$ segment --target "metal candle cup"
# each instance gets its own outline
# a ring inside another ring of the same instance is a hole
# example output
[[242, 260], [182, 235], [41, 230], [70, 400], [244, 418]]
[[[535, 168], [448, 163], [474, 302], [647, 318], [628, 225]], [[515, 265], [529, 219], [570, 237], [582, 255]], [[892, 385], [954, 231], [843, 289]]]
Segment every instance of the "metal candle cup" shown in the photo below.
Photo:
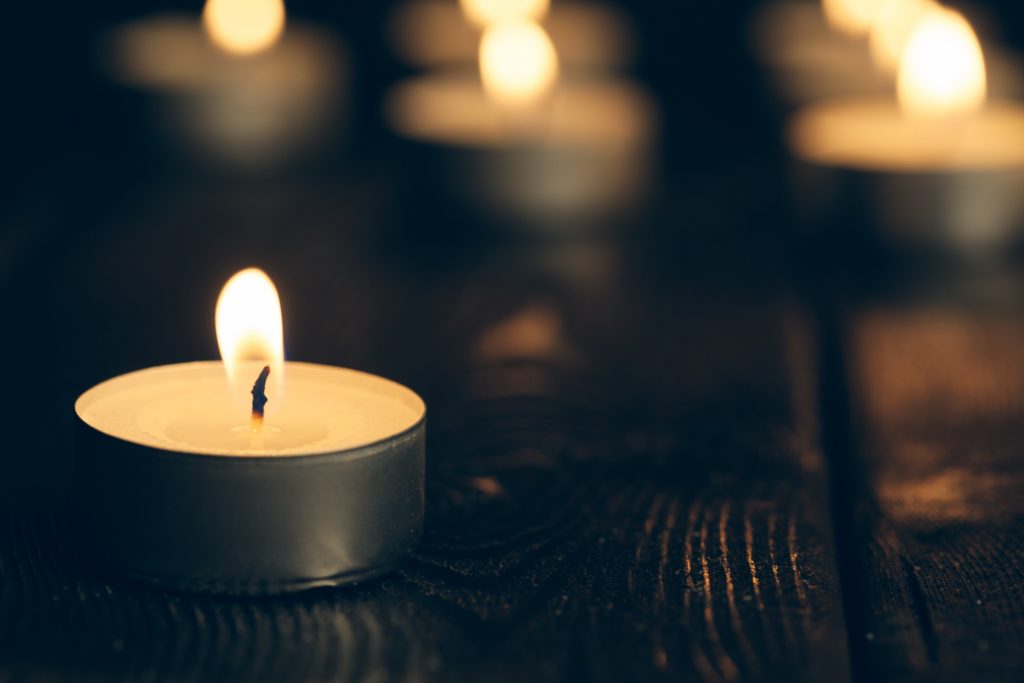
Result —
[[[413, 391], [388, 380], [352, 370], [288, 362], [291, 413], [276, 416], [282, 430], [267, 434], [265, 451], [245, 456], [245, 433], [229, 428], [212, 437], [220, 451], [202, 452], [185, 440], [179, 449], [173, 445], [186, 434], [204, 434], [219, 421], [209, 408], [219, 396], [209, 396], [211, 387], [223, 380], [223, 366], [217, 362], [200, 362], [151, 368], [109, 380], [84, 393], [75, 404], [79, 420], [77, 438], [78, 491], [85, 531], [101, 558], [124, 574], [175, 589], [240, 594], [265, 594], [352, 583], [390, 571], [408, 555], [421, 537], [424, 490], [425, 405]], [[166, 391], [173, 397], [191, 385], [197, 406], [167, 417], [166, 404], [155, 399]], [[289, 423], [300, 445], [287, 445]], [[319, 425], [336, 413], [336, 424]]]

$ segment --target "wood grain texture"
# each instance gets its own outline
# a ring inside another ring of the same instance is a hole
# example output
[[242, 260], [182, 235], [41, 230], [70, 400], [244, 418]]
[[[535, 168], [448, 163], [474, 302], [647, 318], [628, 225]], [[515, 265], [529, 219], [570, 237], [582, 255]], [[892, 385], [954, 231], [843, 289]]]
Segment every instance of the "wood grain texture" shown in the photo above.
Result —
[[1020, 449], [1024, 411], [1024, 327], [1012, 311], [965, 307], [933, 301], [899, 306], [869, 306], [855, 313], [850, 324], [849, 361], [854, 403], [870, 474], [862, 557], [864, 603], [861, 615], [867, 674], [887, 680], [1020, 681], [1024, 673], [1024, 558], [1021, 532], [1024, 528], [1024, 471]]
[[[817, 431], [813, 341], [799, 314], [775, 288], [736, 289], [728, 275], [682, 275], [673, 254], [649, 244], [588, 243], [431, 250], [399, 261], [381, 238], [341, 219], [376, 201], [371, 193], [230, 199], [197, 194], [159, 201], [104, 232], [105, 241], [73, 243], [64, 257], [30, 272], [24, 286], [45, 285], [48, 307], [31, 314], [42, 331], [56, 327], [54, 311], [69, 316], [74, 345], [64, 349], [60, 338], [19, 350], [39, 358], [60, 348], [48, 385], [86, 386], [107, 375], [154, 363], [212, 355], [212, 293], [236, 266], [263, 263], [282, 289], [290, 356], [377, 371], [415, 387], [429, 403], [427, 528], [423, 546], [402, 571], [365, 586], [269, 599], [243, 600], [169, 594], [123, 581], [92, 564], [73, 533], [73, 512], [50, 499], [8, 501], [0, 515], [0, 679], [35, 681], [438, 681], [685, 680], [715, 682], [848, 679], [846, 642]], [[60, 419], [36, 456], [53, 469], [64, 459]], [[50, 397], [45, 409], [50, 419], [67, 409]], [[126, 315], [149, 306], [156, 314]]]

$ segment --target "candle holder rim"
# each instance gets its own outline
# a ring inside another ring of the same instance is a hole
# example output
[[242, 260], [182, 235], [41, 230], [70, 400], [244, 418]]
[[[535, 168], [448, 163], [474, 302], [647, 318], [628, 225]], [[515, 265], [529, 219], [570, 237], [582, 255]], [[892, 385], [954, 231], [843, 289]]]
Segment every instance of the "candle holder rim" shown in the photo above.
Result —
[[148, 457], [158, 457], [179, 462], [190, 460], [193, 464], [202, 465], [232, 467], [250, 466], [257, 463], [262, 467], [286, 467], [301, 463], [310, 465], [330, 462], [356, 460], [377, 454], [383, 446], [396, 441], [400, 441], [423, 429], [426, 422], [426, 409], [422, 416], [410, 427], [370, 443], [347, 449], [331, 450], [309, 453], [274, 455], [241, 455], [210, 453], [201, 453], [190, 451], [178, 451], [149, 444], [143, 444], [116, 436], [95, 428], [83, 420], [79, 420], [83, 426], [102, 437], [137, 448], [149, 450]]

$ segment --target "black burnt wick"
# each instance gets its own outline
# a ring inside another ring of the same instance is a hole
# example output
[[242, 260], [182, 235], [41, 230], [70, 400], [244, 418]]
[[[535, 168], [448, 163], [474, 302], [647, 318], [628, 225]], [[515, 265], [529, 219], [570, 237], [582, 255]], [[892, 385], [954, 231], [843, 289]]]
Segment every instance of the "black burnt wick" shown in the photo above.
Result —
[[264, 415], [264, 408], [268, 400], [265, 392], [267, 379], [270, 373], [270, 366], [265, 366], [260, 373], [255, 383], [251, 392], [253, 397], [252, 404], [252, 413], [254, 417], [262, 418]]

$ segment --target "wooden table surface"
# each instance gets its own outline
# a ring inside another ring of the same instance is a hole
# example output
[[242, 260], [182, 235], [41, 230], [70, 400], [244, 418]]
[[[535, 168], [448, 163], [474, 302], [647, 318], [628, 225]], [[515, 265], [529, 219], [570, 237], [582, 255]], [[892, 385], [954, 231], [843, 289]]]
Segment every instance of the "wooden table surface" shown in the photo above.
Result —
[[[4, 500], [0, 508], [0, 681], [580, 681], [1008, 681], [1024, 679], [1024, 564], [1019, 436], [1024, 379], [1024, 319], [1011, 307], [979, 314], [974, 308], [876, 299], [826, 307], [791, 280], [772, 249], [735, 250], [751, 233], [708, 239], [689, 202], [656, 213], [642, 231], [605, 238], [538, 240], [484, 234], [473, 239], [410, 223], [377, 183], [350, 179], [331, 186], [174, 186], [107, 203], [79, 199], [45, 217], [0, 278], [0, 310], [20, 325], [6, 340]], [[376, 371], [416, 388], [430, 405], [426, 534], [421, 548], [402, 570], [366, 585], [273, 598], [240, 599], [174, 594], [128, 582], [92, 563], [74, 532], [74, 512], [64, 496], [74, 395], [105, 377], [148, 365], [215, 356], [211, 312], [218, 287], [237, 267], [264, 266], [282, 290], [289, 357]]]
[[863, 639], [851, 639], [851, 652], [867, 675], [885, 680], [1016, 681], [1024, 679], [1024, 586], [1022, 462], [1020, 455], [1024, 353], [1019, 274], [1000, 271], [965, 276], [962, 291], [954, 291], [945, 283], [900, 297], [870, 298], [848, 308], [841, 325], [846, 366], [846, 383], [852, 408], [846, 432], [852, 447], [843, 450], [841, 470], [863, 490], [858, 494], [839, 494], [850, 503], [845, 513], [856, 540], [849, 555], [851, 570], [847, 588], [857, 609], [848, 616], [848, 628], [863, 633]]

